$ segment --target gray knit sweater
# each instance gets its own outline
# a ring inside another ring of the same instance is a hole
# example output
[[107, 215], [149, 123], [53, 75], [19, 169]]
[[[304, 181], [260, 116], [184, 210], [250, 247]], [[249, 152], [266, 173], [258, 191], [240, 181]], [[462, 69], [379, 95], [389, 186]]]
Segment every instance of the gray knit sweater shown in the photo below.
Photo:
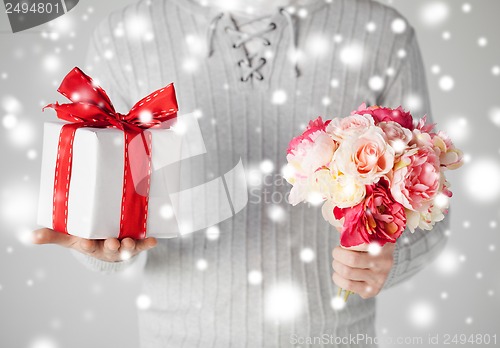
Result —
[[[142, 348], [249, 347], [335, 346], [330, 339], [320, 341], [320, 337], [346, 337], [360, 333], [374, 337], [375, 299], [363, 300], [356, 295], [350, 297], [346, 308], [337, 312], [330, 304], [337, 291], [331, 279], [331, 252], [340, 237], [322, 217], [320, 208], [303, 204], [293, 207], [283, 200], [290, 188], [280, 177], [280, 170], [285, 163], [287, 144], [310, 119], [322, 115], [327, 118], [347, 115], [363, 102], [388, 106], [409, 105], [417, 116], [430, 112], [425, 73], [414, 30], [395, 10], [369, 0], [345, 0], [317, 1], [302, 10], [275, 11], [271, 18], [260, 20], [258, 26], [242, 26], [244, 19], [198, 5], [190, 0], [152, 0], [139, 2], [109, 16], [97, 29], [92, 39], [86, 71], [100, 81], [119, 111], [126, 112], [135, 101], [170, 82], [175, 82], [181, 113], [197, 111], [207, 153], [183, 162], [181, 169], [185, 186], [196, 186], [222, 175], [235, 166], [241, 158], [247, 171], [265, 169], [266, 175], [259, 184], [249, 182], [249, 204], [242, 211], [217, 225], [220, 232], [218, 238], [208, 238], [204, 230], [173, 239], [159, 240], [159, 246], [149, 252], [144, 271], [144, 293], [151, 298], [151, 307], [139, 313], [140, 340]], [[394, 267], [384, 288], [390, 287], [412, 276], [432, 260], [444, 246], [447, 224], [444, 220], [429, 232], [417, 230], [413, 235], [407, 231], [397, 243]], [[79, 258], [92, 269], [104, 272], [120, 271], [135, 261], [108, 263], [78, 254]], [[263, 49], [249, 60], [244, 44], [233, 46], [242, 39], [240, 32], [273, 28], [253, 38], [253, 49], [261, 42]], [[198, 203], [207, 206], [217, 205], [220, 197], [197, 197]], [[290, 59], [295, 46], [301, 54]], [[314, 344], [300, 343], [309, 338]], [[373, 346], [360, 342], [358, 346]]]

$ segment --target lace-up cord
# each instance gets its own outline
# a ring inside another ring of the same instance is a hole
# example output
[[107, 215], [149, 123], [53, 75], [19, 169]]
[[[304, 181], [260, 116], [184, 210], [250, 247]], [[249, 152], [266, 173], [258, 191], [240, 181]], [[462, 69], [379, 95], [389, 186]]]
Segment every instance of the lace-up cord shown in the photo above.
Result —
[[253, 63], [253, 59], [255, 59], [257, 55], [253, 55], [255, 56], [249, 58], [248, 60], [246, 59], [240, 60], [238, 63], [239, 67], [243, 70], [242, 74], [241, 81], [245, 82], [249, 80], [250, 78], [254, 77], [258, 80], [263, 80], [264, 78], [260, 70], [266, 63], [266, 59], [262, 57], [258, 60], [257, 65], [253, 66], [248, 63]]
[[[239, 28], [234, 29], [230, 27], [225, 28], [226, 32], [236, 36], [236, 40], [233, 44], [233, 48], [237, 49], [241, 47], [245, 44], [253, 40], [261, 40], [264, 46], [270, 46], [271, 43], [264, 35], [276, 29], [276, 23], [270, 23], [267, 27], [259, 31], [251, 33], [244, 31]], [[260, 71], [267, 62], [265, 58], [261, 57], [256, 62], [257, 55], [250, 56], [245, 49], [247, 56], [246, 58], [239, 61], [238, 65], [242, 70], [241, 82], [246, 82], [255, 77], [259, 81], [265, 79]], [[258, 18], [240, 25], [240, 27], [250, 24], [250, 23], [264, 19], [264, 18]]]
[[[227, 32], [231, 32], [239, 36], [238, 40], [233, 44], [233, 48], [239, 48], [249, 41], [258, 39], [262, 40], [264, 46], [268, 46], [272, 43], [262, 36], [276, 29], [276, 23], [270, 23], [268, 27], [256, 33], [250, 33], [228, 27], [226, 29]], [[266, 59], [261, 57], [255, 65], [252, 64], [256, 56], [249, 56], [245, 59], [239, 61], [238, 65], [244, 70], [240, 81], [246, 81], [255, 76], [256, 79], [263, 80], [263, 76], [259, 70], [266, 64]], [[224, 17], [224, 13], [221, 13], [212, 19], [207, 32], [208, 51], [207, 49], [208, 58], [212, 56], [214, 52], [214, 43], [217, 26], [219, 21]], [[294, 22], [293, 23], [292, 15], [283, 8], [280, 8], [279, 13], [284, 16], [288, 23], [288, 28], [290, 35], [290, 39], [292, 47], [292, 52], [295, 58], [297, 51], [297, 46]], [[297, 61], [294, 61], [294, 68], [296, 76], [299, 77], [301, 74]], [[262, 20], [267, 17], [259, 17], [245, 23], [240, 26], [248, 25], [253, 22]]]
[[226, 27], [226, 31], [234, 34], [238, 36], [238, 38], [233, 45], [233, 48], [238, 48], [251, 40], [258, 39], [262, 40], [264, 45], [268, 46], [271, 44], [269, 40], [262, 36], [276, 29], [276, 23], [270, 23], [268, 27], [260, 31], [254, 33], [250, 33], [228, 27]]

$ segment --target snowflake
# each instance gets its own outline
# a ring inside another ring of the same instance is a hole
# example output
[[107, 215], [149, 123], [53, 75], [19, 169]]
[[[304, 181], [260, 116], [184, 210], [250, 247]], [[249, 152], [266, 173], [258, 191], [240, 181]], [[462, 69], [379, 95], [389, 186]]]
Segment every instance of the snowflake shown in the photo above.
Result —
[[41, 337], [37, 338], [30, 343], [29, 348], [57, 348], [59, 347], [53, 339], [48, 337]]
[[472, 163], [467, 166], [463, 175], [465, 190], [473, 200], [485, 203], [495, 201], [500, 195], [500, 180], [497, 179], [500, 177], [500, 166], [497, 160], [489, 158], [483, 158]]
[[303, 262], [308, 263], [309, 263], [314, 260], [315, 256], [315, 255], [314, 251], [310, 248], [305, 248], [301, 250], [300, 254], [300, 258]]
[[218, 226], [211, 226], [206, 229], [206, 236], [208, 240], [216, 240], [219, 238], [220, 234], [220, 230]]
[[192, 57], [189, 57], [184, 60], [182, 67], [186, 72], [190, 73], [194, 72], [198, 69], [199, 65], [197, 60]]
[[369, 32], [373, 32], [375, 31], [377, 27], [375, 23], [373, 22], [368, 22], [366, 26], [366, 30]]
[[484, 37], [480, 37], [477, 42], [480, 47], [486, 47], [488, 44], [488, 40]]
[[406, 57], [407, 55], [407, 54], [406, 50], [402, 49], [400, 49], [399, 51], [398, 49], [397, 56], [402, 59]]
[[404, 99], [403, 105], [404, 103], [405, 107], [413, 112], [420, 111], [422, 107], [423, 103], [423, 102], [420, 96], [415, 94], [408, 94]]
[[453, 139], [454, 143], [458, 143], [463, 141], [467, 139], [469, 132], [470, 128], [468, 126], [468, 120], [464, 117], [455, 117], [448, 119], [446, 123], [444, 124], [444, 128], [447, 134]]
[[268, 319], [276, 321], [276, 322], [293, 320], [302, 310], [302, 294], [296, 286], [289, 284], [279, 284], [271, 287], [266, 295], [265, 302], [265, 312]]
[[437, 73], [438, 75], [441, 71], [441, 69], [439, 65], [433, 65], [431, 68], [431, 72], [436, 75]]
[[150, 32], [150, 19], [143, 16], [137, 15], [132, 16], [128, 17], [124, 24], [126, 30], [126, 34], [129, 39], [143, 39], [148, 32]]
[[323, 106], [327, 106], [331, 104], [331, 99], [328, 97], [326, 96], [322, 98], [321, 102]]
[[313, 36], [308, 40], [307, 45], [307, 49], [308, 53], [314, 56], [322, 56], [328, 52], [329, 45], [328, 41], [325, 37], [318, 35], [314, 36]]
[[340, 52], [340, 60], [346, 65], [353, 68], [358, 67], [362, 64], [363, 60], [363, 47], [357, 44], [352, 44], [344, 47]]
[[335, 34], [337, 35], [334, 35], [333, 39], [335, 43], [341, 43], [343, 40], [343, 36], [339, 34]]
[[287, 95], [285, 91], [280, 89], [275, 91], [274, 91], [272, 95], [272, 99], [271, 100], [273, 104], [278, 105], [283, 105], [287, 100]]
[[332, 298], [330, 303], [331, 307], [336, 311], [339, 311], [345, 308], [346, 304], [346, 302], [343, 297], [339, 296], [336, 296]]
[[164, 219], [167, 220], [171, 219], [174, 215], [174, 212], [172, 206], [169, 204], [165, 204], [160, 207], [159, 215]]
[[203, 271], [207, 269], [208, 267], [208, 262], [204, 259], [199, 259], [196, 263], [196, 268], [201, 271]]
[[369, 87], [374, 91], [381, 91], [384, 87], [384, 80], [382, 77], [378, 76], [374, 76], [369, 79]]
[[141, 310], [145, 310], [150, 308], [152, 302], [150, 297], [144, 294], [142, 294], [138, 296], [136, 300], [136, 304], [137, 308]]
[[9, 130], [15, 128], [18, 122], [17, 117], [14, 115], [8, 114], [4, 116], [2, 120], [2, 123], [5, 128]]
[[272, 221], [277, 222], [281, 222], [285, 220], [286, 216], [286, 214], [284, 208], [278, 205], [273, 205], [268, 208], [267, 212], [268, 216]]
[[132, 253], [128, 251], [124, 250], [123, 249], [120, 253], [120, 260], [122, 261], [126, 261], [131, 259], [132, 255]]
[[379, 243], [373, 242], [369, 244], [368, 249], [368, 253], [373, 256], [376, 256], [380, 254], [382, 250], [382, 248]]
[[339, 80], [334, 78], [334, 80], [333, 78], [330, 82], [331, 87], [334, 88], [338, 88], [339, 86]]
[[454, 87], [455, 83], [453, 78], [450, 76], [446, 75], [442, 77], [441, 77], [439, 81], [439, 87], [444, 91], [451, 91]]
[[28, 159], [33, 160], [37, 158], [37, 151], [33, 149], [29, 149], [31, 150], [28, 150], [27, 155]]
[[425, 302], [419, 302], [414, 304], [410, 308], [410, 320], [416, 327], [426, 328], [432, 325], [435, 319], [435, 310], [433, 306], [429, 303]]
[[297, 13], [300, 18], [304, 18], [307, 17], [308, 13], [307, 9], [303, 8], [301, 8]]
[[261, 162], [259, 166], [260, 169], [263, 174], [268, 174], [272, 173], [274, 169], [274, 165], [272, 161], [267, 159]]
[[420, 14], [421, 19], [426, 25], [431, 26], [435, 26], [440, 24], [448, 18], [449, 14], [449, 9], [446, 3], [440, 2], [431, 2], [422, 7]]
[[253, 285], [257, 285], [262, 283], [263, 277], [262, 272], [257, 270], [253, 270], [248, 273], [248, 282]]
[[440, 273], [447, 275], [453, 274], [457, 272], [459, 267], [459, 258], [455, 250], [450, 249], [446, 249], [438, 257], [435, 262], [435, 266]]
[[104, 58], [108, 60], [111, 60], [114, 56], [113, 51], [112, 51], [109, 49], [105, 51], [104, 54]]
[[60, 67], [61, 63], [59, 57], [58, 57], [54, 55], [47, 55], [42, 61], [43, 68], [48, 72], [53, 72], [57, 71]]
[[406, 31], [407, 26], [406, 22], [402, 19], [401, 18], [397, 18], [393, 20], [391, 24], [391, 28], [394, 33], [399, 34], [400, 34]]

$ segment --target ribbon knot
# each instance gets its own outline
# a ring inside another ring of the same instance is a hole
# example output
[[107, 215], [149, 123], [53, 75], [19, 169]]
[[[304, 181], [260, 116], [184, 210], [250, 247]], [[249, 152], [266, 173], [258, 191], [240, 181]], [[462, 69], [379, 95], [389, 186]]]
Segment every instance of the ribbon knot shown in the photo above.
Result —
[[[68, 122], [61, 128], [55, 172], [53, 212], [53, 228], [58, 231], [67, 233], [68, 199], [71, 176], [73, 149], [73, 142], [77, 129], [84, 127], [101, 128], [116, 128], [122, 130], [125, 138], [124, 153], [124, 165], [123, 188], [120, 230], [119, 238], [131, 237], [137, 239], [144, 238], [146, 233], [147, 214], [149, 186], [151, 171], [151, 137], [146, 137], [145, 130], [151, 128], [168, 128], [171, 120], [176, 119], [178, 108], [173, 83], [152, 93], [135, 104], [126, 115], [117, 112], [105, 91], [76, 66], [66, 75], [57, 91], [68, 98], [72, 102], [63, 104], [56, 103], [48, 105], [42, 109], [51, 108], [55, 110], [58, 118]], [[130, 144], [137, 135], [141, 135], [146, 153], [146, 158], [136, 161], [141, 164], [136, 167], [131, 168], [131, 157], [142, 155], [130, 150]], [[144, 179], [147, 184], [146, 195], [142, 195], [137, 193], [132, 172], [136, 178]]]

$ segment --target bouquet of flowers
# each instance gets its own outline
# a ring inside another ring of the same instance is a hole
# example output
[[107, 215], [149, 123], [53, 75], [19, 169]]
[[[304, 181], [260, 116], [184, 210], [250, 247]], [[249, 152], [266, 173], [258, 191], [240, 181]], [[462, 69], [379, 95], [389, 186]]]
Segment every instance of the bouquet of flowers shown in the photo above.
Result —
[[[418, 228], [430, 231], [436, 222], [441, 221], [447, 212], [452, 194], [445, 176], [445, 171], [459, 168], [462, 163], [462, 152], [456, 148], [445, 133], [433, 130], [435, 125], [427, 123], [426, 117], [416, 120], [401, 107], [394, 109], [377, 106], [367, 107], [363, 104], [349, 116], [325, 121], [320, 117], [310, 122], [304, 132], [290, 142], [287, 152], [287, 164], [284, 177], [292, 186], [288, 200], [293, 206], [301, 202], [323, 203], [322, 210], [323, 217], [341, 232], [340, 243], [343, 248], [357, 247], [360, 251], [364, 245], [374, 243], [382, 246], [386, 243], [395, 243], [407, 227], [412, 233]], [[350, 292], [345, 295], [346, 301]]]

